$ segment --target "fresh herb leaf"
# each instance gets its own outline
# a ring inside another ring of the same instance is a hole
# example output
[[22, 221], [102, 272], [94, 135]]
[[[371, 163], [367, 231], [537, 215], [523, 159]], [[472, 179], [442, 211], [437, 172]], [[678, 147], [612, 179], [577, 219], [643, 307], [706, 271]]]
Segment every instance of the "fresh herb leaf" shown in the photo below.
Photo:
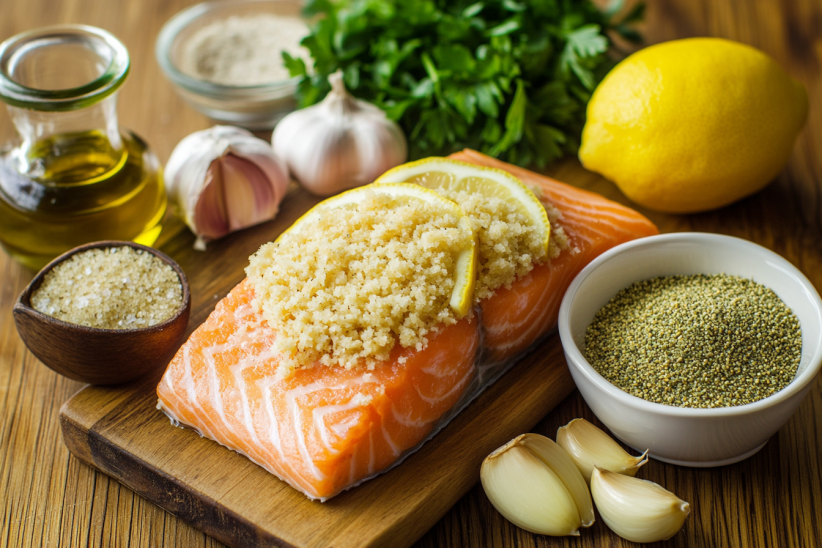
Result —
[[600, 29], [599, 25], [592, 24], [580, 27], [570, 33], [566, 37], [566, 49], [571, 49], [578, 58], [593, 57], [608, 50], [609, 43], [607, 39], [600, 34]]
[[521, 12], [526, 11], [527, 7], [524, 3], [519, 3], [512, 0], [505, 0], [502, 2], [504, 9], [514, 12]]
[[466, 19], [471, 18], [479, 14], [483, 10], [484, 6], [483, 2], [478, 2], [467, 7], [462, 11], [461, 16]]
[[525, 85], [522, 80], [518, 80], [515, 95], [506, 115], [505, 126], [506, 129], [501, 140], [488, 149], [488, 153], [493, 156], [498, 156], [507, 150], [521, 139], [525, 120], [526, 100]]
[[289, 70], [290, 76], [294, 77], [297, 76], [302, 76], [306, 75], [306, 68], [305, 63], [302, 58], [294, 58], [287, 52], [283, 50], [282, 55], [284, 62], [284, 66]]
[[512, 33], [513, 32], [520, 29], [521, 25], [519, 21], [515, 19], [512, 19], [505, 22], [486, 31], [487, 36], [499, 36]]
[[625, 14], [624, 0], [615, 0], [602, 12], [589, 0], [308, 0], [304, 12], [315, 19], [311, 32], [301, 43], [310, 51], [314, 66], [306, 67], [302, 60], [283, 54], [284, 63], [292, 75], [302, 77], [296, 93], [301, 107], [317, 103], [328, 91], [327, 75], [342, 69], [346, 85], [358, 98], [374, 103], [400, 124], [409, 139], [411, 157], [446, 154], [469, 146], [517, 164], [543, 166], [565, 154], [576, 153], [584, 121], [586, 105], [594, 88], [615, 63], [609, 32], [633, 42], [642, 39], [631, 26], [644, 16], [644, 4], [634, 4]]

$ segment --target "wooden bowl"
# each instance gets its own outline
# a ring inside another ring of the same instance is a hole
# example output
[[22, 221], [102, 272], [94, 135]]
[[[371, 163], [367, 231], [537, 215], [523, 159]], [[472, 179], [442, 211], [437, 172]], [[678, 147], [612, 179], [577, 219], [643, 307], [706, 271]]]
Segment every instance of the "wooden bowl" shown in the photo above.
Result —
[[[55, 371], [69, 378], [97, 385], [108, 385], [124, 383], [137, 379], [167, 365], [182, 342], [187, 327], [191, 305], [189, 286], [185, 274], [176, 262], [157, 250], [131, 242], [121, 241], [101, 241], [80, 246], [67, 252], [53, 260], [40, 271], [22, 293], [13, 307], [13, 316], [17, 330], [28, 349], [46, 365]], [[154, 326], [132, 329], [108, 329], [88, 327], [66, 322], [40, 312], [31, 306], [31, 296], [44, 280], [46, 274], [56, 266], [77, 253], [96, 248], [109, 248], [126, 246], [150, 253], [172, 267], [179, 277], [183, 290], [183, 303], [173, 317]]]

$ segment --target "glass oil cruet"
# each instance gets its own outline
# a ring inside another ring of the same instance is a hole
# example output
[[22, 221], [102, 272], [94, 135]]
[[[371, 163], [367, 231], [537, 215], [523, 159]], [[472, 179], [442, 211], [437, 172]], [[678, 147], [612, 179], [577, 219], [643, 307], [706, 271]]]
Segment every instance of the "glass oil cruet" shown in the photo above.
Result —
[[115, 96], [129, 73], [129, 55], [123, 44], [108, 32], [93, 27], [78, 25], [62, 25], [38, 29], [17, 35], [0, 44], [0, 98], [5, 102], [19, 142], [0, 151], [0, 244], [13, 257], [30, 268], [39, 269], [56, 256], [83, 243], [101, 240], [130, 240], [147, 245], [152, 245], [159, 235], [167, 203], [158, 159], [139, 137], [118, 127]]

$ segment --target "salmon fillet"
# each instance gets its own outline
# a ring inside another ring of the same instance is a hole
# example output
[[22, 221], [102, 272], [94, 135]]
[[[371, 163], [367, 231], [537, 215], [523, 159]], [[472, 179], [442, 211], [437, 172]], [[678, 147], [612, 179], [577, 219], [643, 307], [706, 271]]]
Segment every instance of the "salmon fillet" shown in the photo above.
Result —
[[484, 344], [489, 360], [501, 361], [511, 358], [529, 347], [536, 341], [556, 327], [561, 300], [572, 280], [592, 260], [612, 247], [637, 238], [658, 234], [657, 227], [638, 212], [595, 193], [580, 189], [501, 161], [472, 150], [467, 149], [449, 156], [453, 159], [507, 171], [529, 186], [538, 186], [542, 191], [541, 201], [552, 205], [562, 213], [560, 223], [569, 238], [570, 248], [548, 263], [535, 267], [530, 273], [514, 282], [510, 289], [499, 288], [493, 296], [481, 301]]
[[[479, 323], [466, 319], [438, 331], [422, 351], [395, 346], [386, 365], [369, 372], [318, 365], [309, 369], [301, 369], [284, 379], [277, 379], [278, 356], [269, 349], [276, 334], [252, 307], [253, 287], [246, 279], [230, 292], [174, 356], [157, 389], [160, 408], [174, 421], [192, 427], [205, 436], [243, 454], [311, 498], [324, 500], [385, 468], [426, 437], [440, 417], [455, 405], [474, 376], [474, 363], [479, 344]], [[407, 359], [401, 366], [399, 357]]]
[[[229, 293], [175, 355], [158, 386], [159, 406], [176, 424], [184, 424], [227, 447], [241, 453], [313, 499], [325, 500], [390, 466], [440, 426], [443, 415], [457, 411], [511, 365], [510, 359], [555, 327], [560, 300], [574, 276], [594, 257], [619, 243], [659, 232], [647, 219], [632, 210], [601, 197], [469, 150], [452, 156], [464, 161], [506, 169], [527, 184], [541, 186], [544, 199], [562, 212], [561, 222], [572, 248], [479, 304], [483, 313], [442, 329], [429, 338], [429, 345], [421, 351], [395, 346], [387, 362], [370, 371], [321, 366], [299, 370], [285, 379], [277, 378], [278, 356], [271, 350], [276, 334], [251, 304], [255, 291], [246, 279]], [[475, 363], [482, 338], [487, 358]]]

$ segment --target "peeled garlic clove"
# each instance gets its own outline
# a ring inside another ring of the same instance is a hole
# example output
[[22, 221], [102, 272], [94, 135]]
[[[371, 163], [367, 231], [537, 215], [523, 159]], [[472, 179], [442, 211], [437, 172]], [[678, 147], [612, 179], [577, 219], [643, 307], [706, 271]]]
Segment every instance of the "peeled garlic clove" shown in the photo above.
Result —
[[533, 452], [519, 442], [520, 438], [517, 438], [487, 456], [481, 467], [481, 481], [485, 492], [494, 507], [507, 519], [519, 527], [535, 533], [557, 536], [578, 535], [581, 522], [576, 503], [563, 482], [551, 468]]
[[602, 430], [584, 419], [578, 417], [557, 430], [557, 444], [564, 449], [571, 458], [582, 474], [586, 481], [590, 483], [594, 466], [629, 476], [635, 476], [639, 468], [648, 461], [648, 451], [637, 457], [631, 456], [624, 449]]
[[681, 529], [690, 511], [689, 504], [655, 483], [623, 475], [598, 468], [594, 468], [591, 480], [591, 490], [594, 501], [601, 516], [610, 529], [620, 536], [630, 541], [644, 543], [667, 540]]
[[210, 129], [193, 133], [182, 140], [173, 151], [165, 169], [165, 181], [168, 195], [178, 214], [197, 236], [196, 248], [204, 249], [206, 242], [219, 238], [231, 232], [272, 219], [277, 213], [289, 181], [286, 169], [265, 141], [254, 137], [249, 131], [229, 126], [215, 126]]
[[560, 446], [547, 437], [536, 434], [524, 434], [518, 438], [520, 444], [530, 450], [542, 460], [562, 481], [574, 500], [581, 519], [581, 527], [590, 527], [595, 520], [593, 505], [588, 487], [581, 473], [569, 456]]
[[320, 196], [326, 196], [351, 188], [373, 182], [377, 177], [389, 169], [404, 162], [407, 157], [407, 144], [401, 129], [396, 123], [388, 119], [382, 110], [371, 104], [356, 99], [346, 91], [341, 71], [328, 76], [332, 89], [323, 101], [318, 104], [290, 113], [278, 123], [272, 135], [272, 146], [275, 153], [286, 161], [290, 173], [309, 191]]

